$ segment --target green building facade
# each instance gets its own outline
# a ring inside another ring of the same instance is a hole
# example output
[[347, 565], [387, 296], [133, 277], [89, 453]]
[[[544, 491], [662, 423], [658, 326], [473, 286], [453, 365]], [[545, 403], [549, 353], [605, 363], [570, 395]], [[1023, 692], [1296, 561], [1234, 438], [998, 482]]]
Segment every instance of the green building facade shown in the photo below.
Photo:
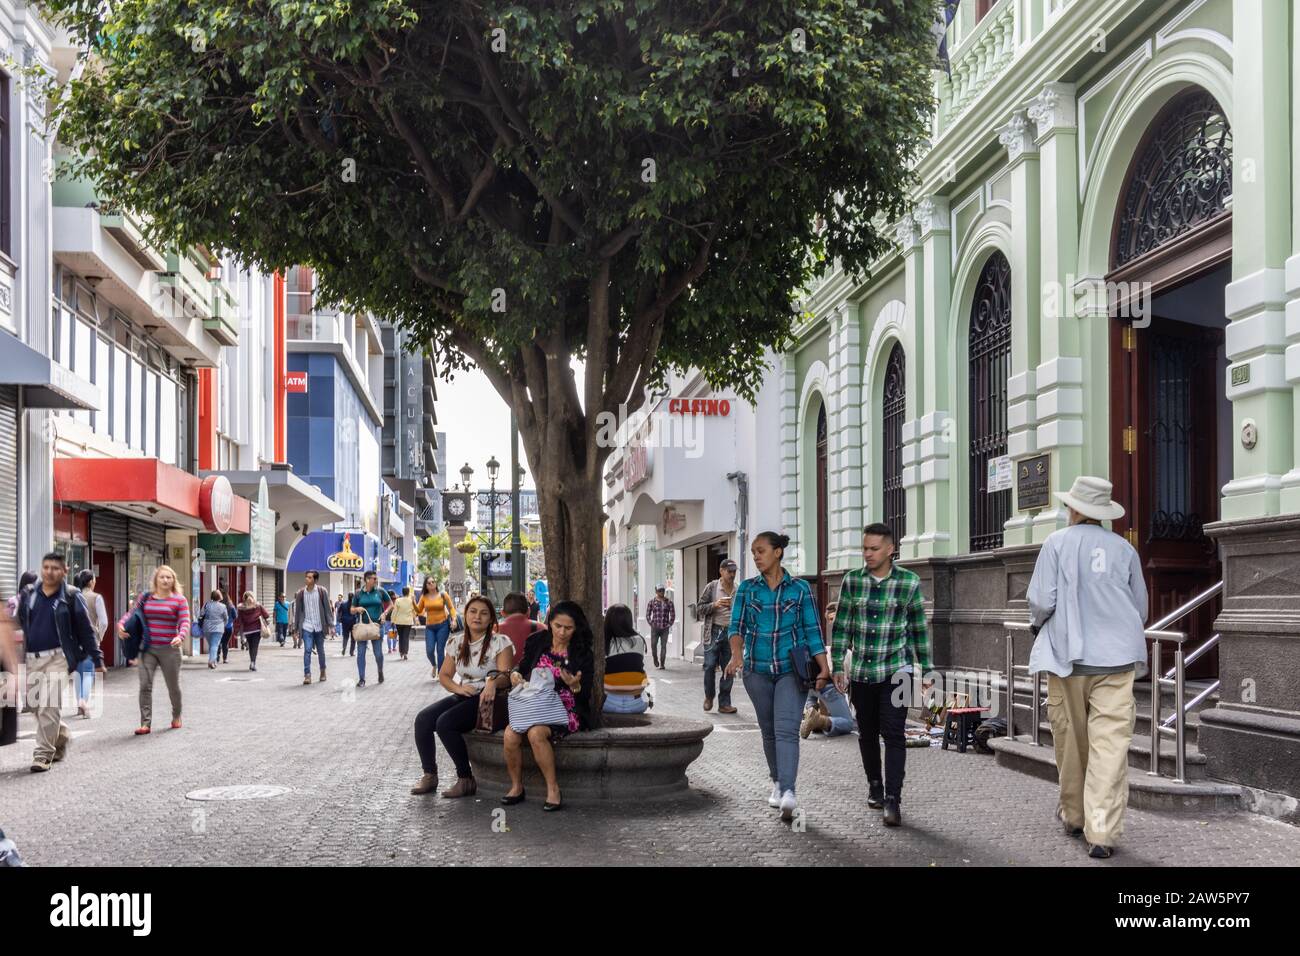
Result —
[[937, 662], [947, 667], [1001, 669], [1006, 620], [1026, 617], [1025, 594], [1039, 544], [1066, 519], [1049, 492], [1064, 490], [1082, 473], [1108, 477], [1129, 514], [1115, 525], [1141, 552], [1152, 597], [1150, 623], [1222, 581], [1223, 594], [1170, 626], [1187, 632], [1189, 652], [1217, 634], [1220, 642], [1188, 671], [1197, 688], [1213, 688], [1201, 705], [1200, 745], [1212, 775], [1265, 790], [1300, 795], [1300, 168], [1292, 158], [1300, 146], [1300, 0], [966, 0], [949, 31], [951, 75], [935, 72], [936, 108], [931, 148], [917, 165], [912, 209], [894, 228], [896, 248], [861, 277], [832, 268], [808, 294], [796, 345], [779, 363], [783, 526], [798, 530], [790, 561], [832, 600], [844, 570], [860, 564], [861, 528], [882, 519], [900, 531], [900, 560], [922, 575], [932, 609]]

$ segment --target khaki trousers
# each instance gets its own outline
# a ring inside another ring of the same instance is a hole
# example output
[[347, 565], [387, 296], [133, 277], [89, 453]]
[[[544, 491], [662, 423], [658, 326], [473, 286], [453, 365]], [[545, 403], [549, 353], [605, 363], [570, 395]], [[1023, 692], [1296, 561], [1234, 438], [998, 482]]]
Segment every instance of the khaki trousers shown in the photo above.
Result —
[[33, 759], [49, 759], [53, 757], [60, 734], [68, 734], [68, 729], [61, 719], [62, 694], [68, 682], [68, 670], [66, 658], [60, 650], [37, 657], [31, 654], [26, 655], [27, 703], [34, 713], [36, 724], [36, 744]]
[[171, 702], [172, 720], [177, 720], [181, 718], [182, 697], [179, 683], [182, 657], [180, 646], [166, 645], [153, 645], [142, 653], [139, 668], [139, 702], [141, 717], [141, 726], [150, 726], [152, 717], [152, 696], [154, 677], [157, 670], [161, 668]]
[[1132, 737], [1136, 714], [1133, 686], [1135, 672], [1131, 670], [1124, 673], [1062, 677], [1049, 674], [1047, 701], [1059, 778], [1061, 816], [1069, 825], [1082, 828], [1089, 843], [1114, 847], [1123, 833], [1123, 818], [1128, 796], [1128, 750]]

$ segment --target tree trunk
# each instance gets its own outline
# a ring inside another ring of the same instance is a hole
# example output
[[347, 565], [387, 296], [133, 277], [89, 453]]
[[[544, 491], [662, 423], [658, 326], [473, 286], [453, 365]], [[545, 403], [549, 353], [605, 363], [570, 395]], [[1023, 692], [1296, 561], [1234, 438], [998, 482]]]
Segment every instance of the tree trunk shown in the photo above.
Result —
[[590, 687], [593, 727], [602, 724], [603, 688], [605, 665], [602, 589], [603, 478], [598, 468], [592, 478], [581, 464], [560, 454], [566, 447], [547, 446], [540, 462], [534, 462], [530, 454], [530, 465], [541, 465], [535, 470], [550, 602], [553, 607], [560, 600], [573, 600], [583, 608], [593, 629], [594, 673], [582, 675], [583, 683]]

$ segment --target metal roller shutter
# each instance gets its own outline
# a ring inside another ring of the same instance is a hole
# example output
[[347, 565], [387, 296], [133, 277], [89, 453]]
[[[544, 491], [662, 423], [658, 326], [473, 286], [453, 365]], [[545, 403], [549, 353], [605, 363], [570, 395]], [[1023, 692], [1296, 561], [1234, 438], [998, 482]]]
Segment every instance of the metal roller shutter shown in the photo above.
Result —
[[258, 574], [257, 600], [268, 610], [272, 610], [277, 594], [277, 577], [275, 569], [260, 568]]
[[18, 389], [12, 386], [0, 387], [0, 595], [6, 598], [16, 592], [18, 573], [18, 484], [19, 432]]
[[131, 518], [128, 522], [129, 539], [133, 543], [160, 552], [165, 551], [165, 530], [162, 526], [152, 523]]
[[92, 546], [95, 550], [114, 551], [124, 551], [128, 550], [129, 531], [128, 518], [114, 512], [104, 511], [93, 511], [90, 517], [90, 534]]

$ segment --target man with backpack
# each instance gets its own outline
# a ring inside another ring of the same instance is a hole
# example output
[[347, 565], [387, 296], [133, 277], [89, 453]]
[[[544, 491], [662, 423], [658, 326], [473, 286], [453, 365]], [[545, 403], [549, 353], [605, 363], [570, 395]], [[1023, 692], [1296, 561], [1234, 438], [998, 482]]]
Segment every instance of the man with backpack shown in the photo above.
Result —
[[64, 758], [70, 738], [69, 728], [61, 719], [62, 692], [69, 676], [86, 657], [93, 660], [96, 671], [102, 673], [105, 668], [83, 595], [66, 583], [66, 562], [61, 554], [52, 551], [43, 557], [40, 582], [19, 595], [17, 606], [19, 624], [23, 632], [28, 699], [36, 717], [36, 743], [31, 772], [43, 772]]

